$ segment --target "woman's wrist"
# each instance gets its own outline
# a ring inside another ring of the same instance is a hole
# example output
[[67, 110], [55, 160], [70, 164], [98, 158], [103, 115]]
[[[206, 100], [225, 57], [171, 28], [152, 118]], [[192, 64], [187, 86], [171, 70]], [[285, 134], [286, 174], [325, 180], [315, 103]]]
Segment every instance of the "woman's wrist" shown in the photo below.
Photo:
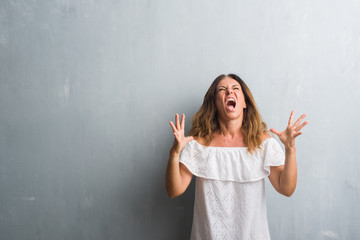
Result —
[[171, 148], [170, 152], [170, 156], [172, 157], [176, 157], [180, 155], [181, 151], [178, 150], [174, 148]]
[[296, 147], [294, 146], [285, 146], [285, 151], [288, 152], [296, 152]]

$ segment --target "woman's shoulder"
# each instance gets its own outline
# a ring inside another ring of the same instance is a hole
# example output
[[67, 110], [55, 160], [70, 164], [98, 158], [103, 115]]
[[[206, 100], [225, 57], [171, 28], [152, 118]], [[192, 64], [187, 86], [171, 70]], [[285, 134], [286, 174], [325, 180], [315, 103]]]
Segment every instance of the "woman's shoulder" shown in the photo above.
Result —
[[263, 141], [264, 140], [268, 138], [272, 138], [271, 137], [268, 133], [269, 132], [266, 131], [262, 132]]
[[267, 131], [263, 131], [265, 132], [262, 132], [262, 137], [261, 142], [262, 144], [266, 142], [264, 141], [270, 138], [272, 138], [272, 137]]
[[202, 145], [206, 145], [206, 143], [205, 139], [198, 136], [193, 136], [194, 140], [198, 143]]

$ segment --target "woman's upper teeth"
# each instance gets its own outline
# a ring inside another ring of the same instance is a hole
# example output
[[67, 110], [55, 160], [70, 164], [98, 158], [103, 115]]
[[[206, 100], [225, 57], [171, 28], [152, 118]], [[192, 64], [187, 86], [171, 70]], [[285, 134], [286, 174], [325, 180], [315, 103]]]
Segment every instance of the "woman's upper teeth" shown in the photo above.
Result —
[[234, 101], [235, 102], [234, 98], [228, 98], [226, 103], [228, 103], [230, 101]]

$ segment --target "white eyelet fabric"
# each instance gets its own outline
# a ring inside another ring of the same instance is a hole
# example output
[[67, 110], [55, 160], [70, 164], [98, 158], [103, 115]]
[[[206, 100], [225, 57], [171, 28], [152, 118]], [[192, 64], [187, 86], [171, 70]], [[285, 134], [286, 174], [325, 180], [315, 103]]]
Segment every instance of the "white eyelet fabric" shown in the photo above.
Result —
[[206, 147], [200, 144], [195, 140], [190, 141], [181, 152], [180, 158], [180, 162], [186, 166], [196, 177], [195, 197], [193, 221], [191, 235], [191, 239], [201, 240], [218, 239], [265, 240], [270, 239], [267, 217], [264, 182], [264, 178], [270, 174], [270, 166], [277, 166], [284, 165], [285, 157], [284, 153], [279, 143], [273, 138], [268, 138], [260, 145], [261, 149], [254, 150], [253, 154], [248, 153], [246, 147]]

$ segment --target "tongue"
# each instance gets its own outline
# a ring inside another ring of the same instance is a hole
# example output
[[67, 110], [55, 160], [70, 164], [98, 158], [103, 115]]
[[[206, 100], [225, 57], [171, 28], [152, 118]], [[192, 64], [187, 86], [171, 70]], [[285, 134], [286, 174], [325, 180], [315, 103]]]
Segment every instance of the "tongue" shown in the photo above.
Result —
[[232, 105], [227, 105], [227, 108], [230, 110], [234, 110], [236, 108]]

